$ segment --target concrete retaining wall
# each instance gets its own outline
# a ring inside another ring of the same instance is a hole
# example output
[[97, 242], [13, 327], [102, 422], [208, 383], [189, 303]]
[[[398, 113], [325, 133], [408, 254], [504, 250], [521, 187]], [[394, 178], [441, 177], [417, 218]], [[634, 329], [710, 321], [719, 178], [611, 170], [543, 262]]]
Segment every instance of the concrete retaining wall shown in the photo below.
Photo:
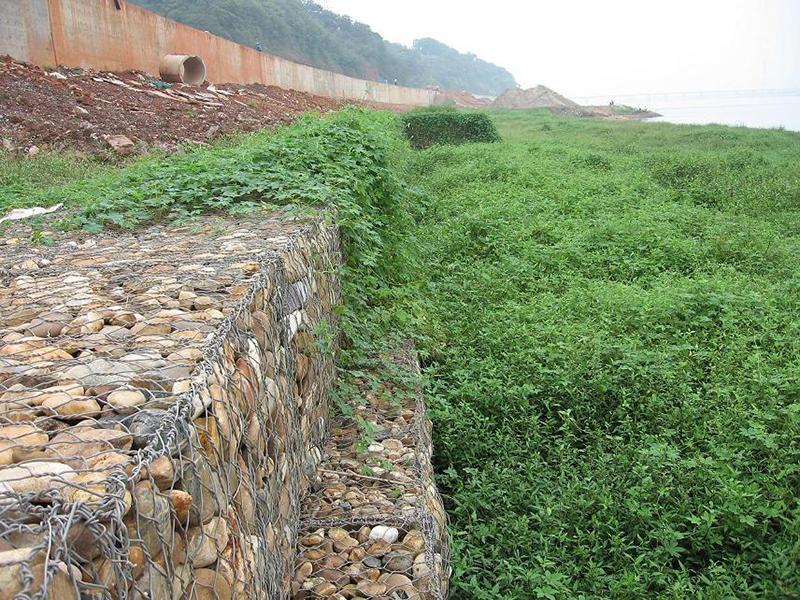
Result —
[[208, 33], [173, 21], [122, 0], [0, 0], [0, 55], [8, 54], [19, 60], [43, 66], [60, 65], [114, 71], [139, 70], [156, 75], [162, 55], [173, 53], [202, 55], [208, 70], [208, 80], [214, 83], [260, 83], [335, 98], [407, 105], [430, 105], [434, 103], [436, 91], [396, 86], [358, 79], [292, 62], [275, 56], [267, 55]]

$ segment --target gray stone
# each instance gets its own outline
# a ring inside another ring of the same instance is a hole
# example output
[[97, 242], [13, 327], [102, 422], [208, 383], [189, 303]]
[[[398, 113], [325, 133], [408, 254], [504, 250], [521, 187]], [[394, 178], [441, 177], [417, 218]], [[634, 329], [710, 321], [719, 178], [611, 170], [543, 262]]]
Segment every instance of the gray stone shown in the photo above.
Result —
[[167, 410], [147, 409], [137, 413], [131, 417], [127, 423], [127, 428], [133, 436], [133, 448], [137, 449], [152, 446], [159, 450], [163, 448], [163, 440], [155, 436], [156, 432], [163, 423], [167, 414]]
[[410, 570], [413, 565], [413, 558], [407, 554], [401, 553], [392, 553], [385, 556], [383, 560], [383, 567], [388, 571], [396, 573], [404, 573]]

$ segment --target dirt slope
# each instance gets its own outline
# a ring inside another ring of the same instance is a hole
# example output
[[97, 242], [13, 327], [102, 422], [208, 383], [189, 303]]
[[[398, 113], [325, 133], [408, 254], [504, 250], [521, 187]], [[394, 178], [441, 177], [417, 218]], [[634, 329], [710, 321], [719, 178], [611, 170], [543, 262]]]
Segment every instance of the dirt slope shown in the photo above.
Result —
[[70, 147], [94, 153], [112, 149], [108, 138], [124, 136], [134, 143], [123, 149], [123, 153], [142, 152], [154, 148], [171, 149], [181, 142], [205, 143], [222, 134], [253, 130], [289, 122], [305, 111], [327, 112], [340, 108], [344, 102], [272, 86], [254, 85], [229, 85], [193, 87], [166, 84], [141, 73], [133, 72], [118, 74], [62, 69], [47, 71], [0, 56], [0, 143], [8, 149], [37, 152], [30, 147]]

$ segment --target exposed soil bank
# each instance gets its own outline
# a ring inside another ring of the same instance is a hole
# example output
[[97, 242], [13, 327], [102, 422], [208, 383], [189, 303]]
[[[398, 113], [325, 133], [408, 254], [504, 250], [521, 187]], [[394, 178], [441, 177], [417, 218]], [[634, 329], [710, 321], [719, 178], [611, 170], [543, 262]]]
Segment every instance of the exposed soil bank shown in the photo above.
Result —
[[[350, 103], [273, 86], [255, 85], [207, 85], [196, 87], [166, 84], [138, 72], [116, 74], [64, 69], [49, 71], [14, 61], [7, 57], [0, 60], [0, 140], [6, 149], [28, 151], [34, 146], [38, 149], [68, 147], [95, 153], [108, 149], [123, 153], [143, 152], [153, 148], [170, 150], [182, 142], [205, 143], [223, 134], [251, 131], [289, 122], [305, 111], [330, 112]], [[375, 105], [390, 109], [397, 108], [389, 105]]]

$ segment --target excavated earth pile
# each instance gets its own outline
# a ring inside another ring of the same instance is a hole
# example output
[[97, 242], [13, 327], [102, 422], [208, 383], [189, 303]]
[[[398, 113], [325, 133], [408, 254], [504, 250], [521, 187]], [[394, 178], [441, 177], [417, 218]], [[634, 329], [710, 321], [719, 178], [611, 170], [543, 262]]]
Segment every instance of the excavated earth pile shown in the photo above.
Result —
[[[345, 104], [355, 104], [272, 86], [256, 85], [205, 85], [197, 87], [166, 84], [142, 73], [133, 72], [117, 74], [65, 69], [46, 70], [0, 57], [0, 142], [9, 150], [29, 151], [33, 145], [38, 149], [67, 147], [94, 153], [106, 150], [127, 154], [155, 149], [171, 150], [183, 142], [206, 143], [223, 134], [253, 131], [290, 122], [306, 111], [327, 112], [337, 110]], [[389, 105], [373, 105], [380, 108], [396, 109]]]
[[495, 108], [520, 109], [535, 108], [579, 108], [578, 104], [566, 97], [543, 85], [539, 85], [528, 89], [510, 89], [495, 99], [492, 105]]

